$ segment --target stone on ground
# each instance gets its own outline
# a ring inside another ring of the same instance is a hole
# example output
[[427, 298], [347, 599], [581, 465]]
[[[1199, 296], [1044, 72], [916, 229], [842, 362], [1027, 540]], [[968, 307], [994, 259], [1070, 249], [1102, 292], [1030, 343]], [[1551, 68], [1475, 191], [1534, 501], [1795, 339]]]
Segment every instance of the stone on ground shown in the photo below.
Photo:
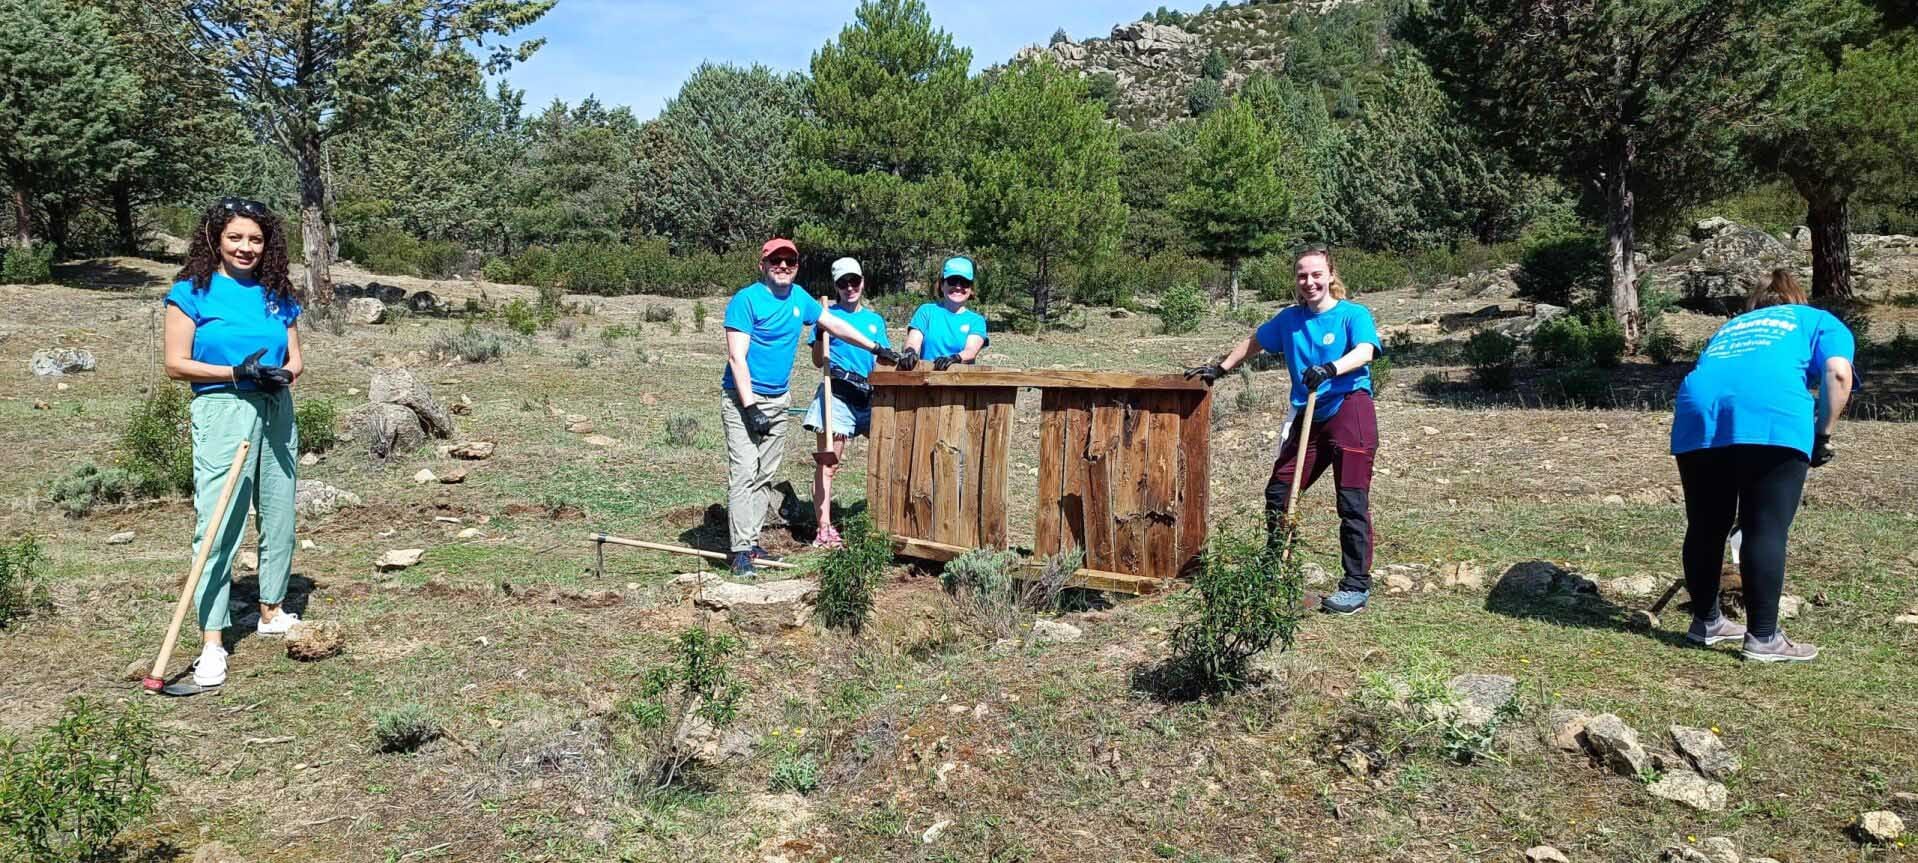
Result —
[[377, 324], [383, 321], [386, 315], [386, 305], [376, 298], [366, 297], [357, 297], [347, 300], [345, 311], [348, 319], [351, 323], [366, 324]]
[[707, 720], [697, 715], [698, 702], [696, 700], [687, 711], [673, 737], [673, 747], [697, 763], [709, 766], [717, 766], [749, 757], [757, 743], [752, 735], [740, 728], [720, 729]]
[[1741, 863], [1741, 858], [1736, 850], [1734, 842], [1730, 838], [1721, 836], [1707, 837], [1700, 842], [1700, 849], [1712, 863]]
[[1780, 596], [1778, 612], [1778, 620], [1786, 620], [1796, 618], [1800, 613], [1806, 604], [1803, 597], [1790, 594], [1785, 594]]
[[151, 670], [153, 660], [149, 658], [134, 659], [124, 668], [123, 679], [130, 681], [142, 681]]
[[1527, 849], [1524, 853], [1525, 863], [1570, 863], [1569, 859], [1560, 851], [1553, 846], [1540, 845]]
[[299, 465], [309, 467], [317, 465], [320, 460], [318, 453], [308, 452], [299, 457]]
[[1555, 709], [1548, 715], [1545, 742], [1560, 750], [1568, 752], [1579, 752], [1584, 750], [1586, 746], [1582, 739], [1587, 725], [1591, 718], [1589, 714], [1565, 709]]
[[1485, 570], [1471, 561], [1463, 561], [1448, 565], [1441, 571], [1442, 583], [1445, 587], [1472, 590], [1483, 589], [1485, 582]]
[[584, 435], [593, 433], [595, 430], [594, 424], [589, 420], [583, 419], [576, 422], [572, 422], [567, 425], [567, 431], [570, 433]]
[[817, 583], [807, 579], [795, 579], [748, 584], [729, 582], [709, 573], [694, 573], [677, 577], [672, 582], [690, 594], [695, 594], [694, 601], [698, 607], [724, 612], [735, 626], [744, 631], [762, 634], [776, 634], [783, 630], [804, 627], [811, 616], [818, 591]]
[[1689, 846], [1665, 846], [1661, 851], [1659, 859], [1661, 863], [1711, 863], [1710, 858], [1698, 849]]
[[601, 434], [592, 434], [582, 438], [583, 442], [596, 447], [611, 447], [618, 443], [617, 439]]
[[1854, 832], [1860, 841], [1872, 844], [1887, 845], [1897, 842], [1903, 835], [1905, 828], [1903, 820], [1897, 815], [1889, 811], [1881, 810], [1859, 814], [1854, 825]]
[[438, 481], [443, 484], [458, 484], [464, 482], [469, 473], [469, 468], [463, 465], [449, 468], [438, 475]]
[[373, 456], [384, 459], [413, 450], [427, 439], [427, 433], [417, 413], [407, 407], [394, 404], [376, 403], [361, 406], [348, 412], [344, 420], [349, 435], [363, 444]]
[[1918, 813], [1918, 793], [1901, 791], [1891, 794], [1891, 804], [1893, 808], [1902, 810], [1907, 812]]
[[1902, 614], [1895, 616], [1892, 620], [1893, 624], [1911, 625], [1918, 626], [1918, 605], [1914, 605]]
[[1669, 729], [1674, 744], [1700, 775], [1710, 779], [1723, 780], [1739, 770], [1741, 765], [1738, 756], [1729, 750], [1715, 733], [1709, 730], [1673, 725]]
[[110, 545], [121, 545], [131, 543], [135, 538], [135, 532], [131, 531], [122, 531], [114, 534], [109, 537], [106, 542]]
[[30, 358], [29, 369], [33, 375], [43, 377], [96, 370], [96, 360], [90, 351], [83, 349], [57, 348], [37, 351]]
[[1329, 586], [1334, 582], [1331, 574], [1322, 566], [1314, 562], [1306, 562], [1302, 567], [1303, 580], [1306, 587], [1324, 587]]
[[428, 384], [408, 369], [379, 369], [374, 371], [368, 389], [369, 403], [401, 406], [414, 413], [425, 432], [435, 438], [450, 438], [454, 433], [454, 424], [450, 413], [433, 398]]
[[1388, 572], [1385, 576], [1384, 581], [1388, 593], [1393, 594], [1407, 593], [1415, 588], [1415, 582], [1406, 574], [1394, 572]]
[[1597, 593], [1597, 586], [1591, 580], [1546, 561], [1536, 560], [1515, 564], [1503, 574], [1493, 588], [1494, 594], [1509, 594], [1527, 597], [1549, 597], [1564, 598]]
[[1041, 619], [1035, 622], [1032, 631], [1033, 641], [1040, 643], [1074, 642], [1080, 640], [1083, 634], [1081, 628], [1065, 622]]
[[483, 538], [484, 534], [479, 528], [473, 527], [469, 527], [463, 529], [456, 534], [456, 538], [461, 539], [474, 539]]
[[1648, 786], [1648, 790], [1655, 796], [1684, 804], [1698, 810], [1715, 812], [1724, 810], [1727, 799], [1727, 790], [1723, 785], [1686, 771], [1674, 771]]
[[315, 661], [336, 655], [342, 651], [344, 644], [343, 631], [337, 621], [302, 621], [295, 623], [286, 636], [286, 649], [288, 657], [300, 661]]
[[1591, 718], [1585, 725], [1585, 739], [1593, 754], [1602, 763], [1620, 775], [1635, 778], [1650, 766], [1650, 756], [1640, 743], [1636, 732], [1614, 714], [1604, 713]]
[[1517, 683], [1514, 678], [1502, 675], [1467, 674], [1454, 677], [1447, 682], [1447, 688], [1455, 700], [1455, 704], [1433, 705], [1432, 712], [1439, 718], [1451, 717], [1455, 711], [1458, 724], [1473, 728], [1481, 727], [1492, 721], [1500, 708], [1514, 697]]
[[1654, 576], [1647, 574], [1638, 574], [1614, 579], [1611, 584], [1613, 592], [1623, 597], [1636, 598], [1648, 597], [1658, 590], [1659, 582]]
[[423, 557], [424, 549], [417, 548], [388, 550], [376, 560], [375, 565], [378, 570], [384, 572], [402, 570], [418, 564]]
[[464, 460], [483, 460], [491, 457], [496, 449], [496, 444], [488, 441], [466, 441], [451, 447], [447, 452], [452, 458]]
[[414, 475], [413, 480], [416, 484], [424, 484], [432, 482], [438, 477], [429, 469], [423, 468]]

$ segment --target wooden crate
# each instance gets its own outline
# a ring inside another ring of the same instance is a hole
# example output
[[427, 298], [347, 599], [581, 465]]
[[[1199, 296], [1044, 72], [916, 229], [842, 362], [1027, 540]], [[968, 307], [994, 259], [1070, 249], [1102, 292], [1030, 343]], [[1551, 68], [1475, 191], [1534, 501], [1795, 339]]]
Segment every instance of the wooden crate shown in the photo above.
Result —
[[1209, 470], [1210, 390], [1178, 376], [1091, 372], [967, 369], [942, 372], [875, 371], [867, 505], [878, 527], [901, 539], [906, 554], [938, 548], [1006, 547], [1005, 487], [1012, 408], [1018, 387], [1040, 388], [1042, 419], [1034, 552], [1045, 555], [1076, 547], [1085, 549], [1087, 570], [1137, 579], [1171, 579], [1195, 560], [1203, 543]]

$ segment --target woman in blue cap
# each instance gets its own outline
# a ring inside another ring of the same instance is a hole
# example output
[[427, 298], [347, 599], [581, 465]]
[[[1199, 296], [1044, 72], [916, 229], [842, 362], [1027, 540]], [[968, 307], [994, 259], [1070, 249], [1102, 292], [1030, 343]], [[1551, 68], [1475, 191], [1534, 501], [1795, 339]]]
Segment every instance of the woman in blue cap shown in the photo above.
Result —
[[[295, 523], [295, 468], [298, 444], [291, 387], [304, 368], [296, 324], [302, 310], [300, 291], [290, 278], [285, 223], [258, 201], [228, 197], [206, 210], [190, 240], [186, 263], [165, 299], [163, 358], [166, 375], [191, 384], [190, 422], [197, 517], [194, 544], [214, 543], [195, 597], [204, 646], [194, 665], [194, 683], [211, 688], [225, 683], [228, 653], [223, 646], [223, 631], [229, 624], [230, 561], [245, 533], [248, 507], [256, 511], [259, 539], [257, 634], [285, 635], [300, 618], [280, 606], [288, 589]], [[222, 536], [206, 535], [228, 468], [242, 440], [251, 446]]]
[[934, 370], [944, 371], [956, 363], [974, 363], [979, 353], [989, 344], [985, 317], [965, 307], [974, 292], [974, 263], [967, 257], [952, 257], [945, 261], [938, 291], [939, 301], [920, 305], [910, 320], [905, 351], [901, 353], [897, 368], [902, 371], [912, 370], [920, 359], [930, 360]]
[[[1833, 458], [1829, 440], [1850, 397], [1855, 337], [1835, 316], [1806, 304], [1806, 296], [1791, 270], [1775, 270], [1750, 293], [1746, 312], [1719, 328], [1678, 390], [1670, 442], [1685, 494], [1687, 526], [1682, 555], [1693, 618], [1686, 638], [1705, 645], [1741, 638], [1743, 658], [1763, 662], [1810, 661], [1818, 655], [1816, 646], [1792, 642], [1778, 626], [1778, 608], [1783, 586], [1787, 539], [1810, 467], [1823, 466]], [[1719, 586], [1725, 544], [1735, 523], [1742, 534], [1741, 568], [1749, 626], [1729, 622], [1719, 608]]]

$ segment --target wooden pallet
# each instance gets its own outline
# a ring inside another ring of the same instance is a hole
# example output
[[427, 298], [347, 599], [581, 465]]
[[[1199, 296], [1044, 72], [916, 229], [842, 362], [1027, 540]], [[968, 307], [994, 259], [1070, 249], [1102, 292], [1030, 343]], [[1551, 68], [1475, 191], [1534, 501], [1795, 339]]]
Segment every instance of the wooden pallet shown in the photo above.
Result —
[[1145, 592], [1194, 564], [1203, 544], [1209, 471], [1210, 389], [1175, 375], [1140, 375], [1127, 373], [969, 369], [940, 372], [875, 371], [867, 504], [877, 526], [904, 541], [905, 554], [943, 560], [937, 549], [1006, 548], [1005, 486], [1012, 410], [1018, 387], [1042, 389], [1039, 483], [1034, 552], [1045, 555], [1077, 548], [1085, 549], [1087, 579], [1115, 585], [1111, 589]]

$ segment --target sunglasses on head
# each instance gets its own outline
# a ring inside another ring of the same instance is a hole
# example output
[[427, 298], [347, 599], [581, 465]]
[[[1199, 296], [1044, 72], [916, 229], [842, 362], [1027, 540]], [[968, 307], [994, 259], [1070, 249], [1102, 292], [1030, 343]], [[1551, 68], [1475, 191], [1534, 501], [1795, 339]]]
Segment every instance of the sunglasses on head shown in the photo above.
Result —
[[236, 197], [225, 197], [219, 202], [219, 206], [224, 210], [255, 218], [264, 217], [270, 215], [270, 211], [266, 205], [254, 200]]
[[836, 283], [839, 287], [849, 288], [858, 287], [863, 284], [863, 277], [855, 275], [849, 275], [839, 279]]
[[792, 267], [797, 266], [799, 260], [795, 257], [787, 256], [775, 256], [763, 259], [768, 266], [777, 267]]

